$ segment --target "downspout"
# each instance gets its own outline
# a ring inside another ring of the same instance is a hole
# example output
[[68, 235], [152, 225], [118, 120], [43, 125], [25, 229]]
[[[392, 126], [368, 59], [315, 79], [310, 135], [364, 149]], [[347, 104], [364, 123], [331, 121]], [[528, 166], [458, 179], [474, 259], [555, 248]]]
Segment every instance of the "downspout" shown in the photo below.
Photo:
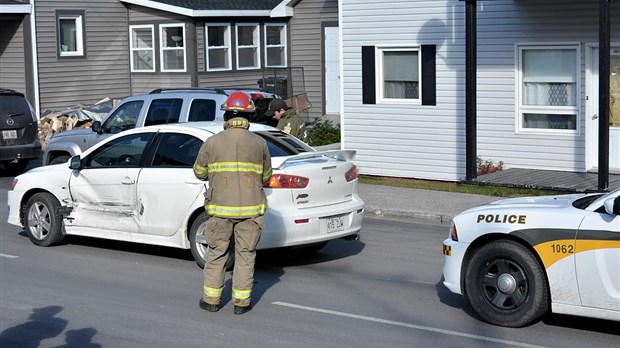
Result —
[[34, 99], [34, 106], [37, 117], [40, 119], [41, 106], [40, 103], [40, 90], [39, 86], [38, 63], [37, 38], [36, 23], [36, 18], [35, 13], [36, 11], [35, 0], [30, 0], [32, 7], [32, 11], [30, 15], [31, 44], [33, 77]]
[[466, 106], [466, 125], [466, 181], [471, 182], [477, 178], [477, 95], [476, 91], [477, 87], [477, 46], [476, 0], [466, 0], [466, 29], [466, 68], [465, 82], [466, 84], [465, 102]]
[[599, 129], [598, 172], [598, 190], [603, 191], [607, 190], [609, 186], [609, 122], [610, 72], [610, 18], [609, 7], [610, 0], [599, 0], [599, 11], [599, 101]]

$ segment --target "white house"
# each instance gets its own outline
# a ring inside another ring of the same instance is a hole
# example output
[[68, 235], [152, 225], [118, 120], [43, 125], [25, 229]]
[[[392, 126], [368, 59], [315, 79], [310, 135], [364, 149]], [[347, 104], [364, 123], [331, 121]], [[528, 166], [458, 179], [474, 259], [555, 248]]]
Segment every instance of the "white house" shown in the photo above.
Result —
[[[339, 14], [341, 48], [343, 147], [358, 150], [356, 160], [362, 174], [453, 181], [463, 180], [466, 174], [466, 2], [455, 0], [393, 0], [388, 7], [384, 2], [371, 0], [340, 0]], [[504, 162], [504, 168], [522, 168], [582, 172], [597, 170], [599, 142], [599, 2], [582, 0], [491, 0], [475, 1], [477, 37], [476, 102], [476, 148], [479, 159]], [[611, 38], [609, 106], [609, 171], [620, 171], [620, 13], [620, 6], [611, 3], [609, 13], [611, 20]]]

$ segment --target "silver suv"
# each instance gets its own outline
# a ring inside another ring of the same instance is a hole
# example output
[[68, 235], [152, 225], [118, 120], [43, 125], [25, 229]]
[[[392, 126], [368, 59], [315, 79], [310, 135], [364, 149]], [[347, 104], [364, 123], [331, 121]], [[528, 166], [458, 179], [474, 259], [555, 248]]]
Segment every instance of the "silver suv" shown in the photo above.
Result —
[[42, 156], [42, 165], [65, 163], [73, 156], [80, 154], [90, 147], [113, 134], [129, 129], [152, 125], [183, 122], [223, 120], [223, 112], [220, 108], [230, 93], [241, 90], [251, 96], [256, 105], [257, 115], [262, 114], [267, 109], [269, 101], [280, 96], [260, 90], [234, 89], [200, 88], [191, 88], [187, 89], [157, 89], [148, 94], [127, 97], [102, 121], [94, 121], [91, 128], [80, 128], [62, 132], [55, 135], [51, 138]]
[[38, 121], [34, 110], [26, 98], [24, 94], [13, 90], [0, 88], [0, 162], [10, 173], [19, 172], [26, 168], [30, 160], [38, 159], [41, 154], [41, 146], [38, 135]]

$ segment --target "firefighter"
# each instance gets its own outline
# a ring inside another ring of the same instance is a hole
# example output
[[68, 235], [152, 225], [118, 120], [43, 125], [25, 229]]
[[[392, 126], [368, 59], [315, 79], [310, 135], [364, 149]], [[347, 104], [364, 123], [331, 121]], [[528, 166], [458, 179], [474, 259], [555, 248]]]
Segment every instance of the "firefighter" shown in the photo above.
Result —
[[266, 141], [259, 136], [249, 131], [250, 121], [254, 114], [254, 103], [248, 95], [242, 92], [233, 92], [222, 106], [225, 122], [223, 131], [207, 139], [200, 149], [193, 168], [195, 176], [200, 180], [209, 181], [209, 187], [205, 195], [205, 210], [210, 217], [204, 232], [208, 246], [207, 260], [204, 269], [204, 292], [200, 304], [201, 308], [211, 312], [218, 312], [225, 279], [225, 264], [228, 257], [230, 241], [234, 238], [235, 265], [233, 270], [232, 291], [232, 299], [235, 314], [243, 314], [251, 309], [251, 295], [253, 283], [256, 249], [264, 223], [263, 215], [267, 206], [266, 196], [263, 190], [263, 185], [269, 182], [272, 173], [271, 160]]
[[268, 109], [265, 111], [264, 115], [278, 121], [277, 128], [286, 133], [290, 134], [307, 143], [307, 136], [306, 125], [296, 111], [295, 108], [289, 107], [283, 99], [273, 99], [270, 103]]

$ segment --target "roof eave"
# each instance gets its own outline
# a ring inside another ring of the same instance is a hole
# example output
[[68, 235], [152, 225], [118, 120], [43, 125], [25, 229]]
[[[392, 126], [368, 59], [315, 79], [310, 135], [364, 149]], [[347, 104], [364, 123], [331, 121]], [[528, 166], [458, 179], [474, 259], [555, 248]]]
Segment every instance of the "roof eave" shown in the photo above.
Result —
[[286, 6], [289, 1], [287, 0], [283, 1], [272, 10], [263, 10], [259, 11], [253, 10], [194, 10], [186, 8], [164, 4], [155, 1], [145, 0], [118, 0], [121, 2], [145, 7], [182, 15], [190, 17], [277, 17], [287, 17], [292, 16], [292, 8]]

